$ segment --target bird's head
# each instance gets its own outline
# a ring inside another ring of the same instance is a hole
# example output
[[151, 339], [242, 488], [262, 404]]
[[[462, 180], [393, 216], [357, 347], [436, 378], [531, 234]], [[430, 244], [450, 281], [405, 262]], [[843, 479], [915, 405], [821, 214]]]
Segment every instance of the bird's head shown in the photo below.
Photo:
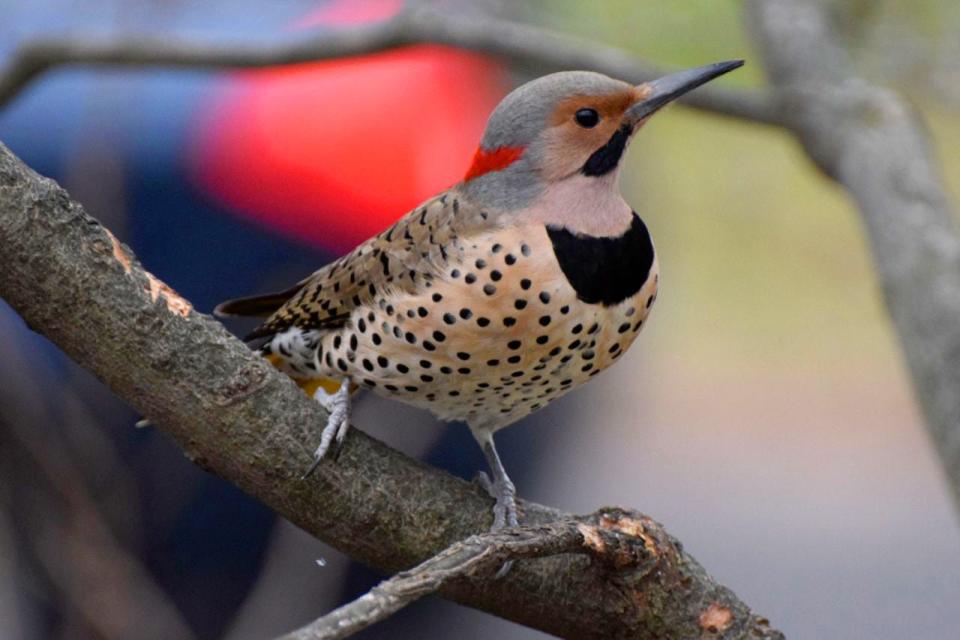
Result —
[[634, 134], [654, 112], [685, 93], [742, 65], [744, 61], [734, 60], [678, 72], [636, 86], [594, 72], [572, 71], [550, 74], [524, 84], [507, 95], [491, 114], [481, 142], [462, 185], [465, 193], [490, 207], [507, 211], [522, 209], [528, 206], [546, 191], [572, 181], [589, 186], [593, 184], [616, 191], [616, 176], [624, 150]]

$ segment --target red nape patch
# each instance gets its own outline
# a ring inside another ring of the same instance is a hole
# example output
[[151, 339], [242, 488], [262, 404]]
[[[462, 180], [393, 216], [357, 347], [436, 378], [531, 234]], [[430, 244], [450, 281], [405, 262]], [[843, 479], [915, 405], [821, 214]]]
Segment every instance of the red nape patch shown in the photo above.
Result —
[[465, 176], [464, 180], [468, 181], [490, 172], [503, 170], [518, 159], [524, 151], [525, 147], [501, 147], [491, 150], [486, 150], [479, 146], [473, 158], [473, 162]]

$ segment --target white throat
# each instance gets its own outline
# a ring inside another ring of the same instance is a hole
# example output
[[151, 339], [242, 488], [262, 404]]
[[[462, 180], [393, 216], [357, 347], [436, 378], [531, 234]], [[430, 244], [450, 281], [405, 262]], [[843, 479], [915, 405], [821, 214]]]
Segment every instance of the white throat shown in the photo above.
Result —
[[549, 184], [530, 205], [513, 214], [516, 220], [528, 223], [539, 223], [566, 228], [572, 232], [596, 236], [619, 236], [631, 225], [632, 209], [621, 196], [618, 186], [619, 169], [604, 176], [586, 176], [579, 173], [558, 182]]

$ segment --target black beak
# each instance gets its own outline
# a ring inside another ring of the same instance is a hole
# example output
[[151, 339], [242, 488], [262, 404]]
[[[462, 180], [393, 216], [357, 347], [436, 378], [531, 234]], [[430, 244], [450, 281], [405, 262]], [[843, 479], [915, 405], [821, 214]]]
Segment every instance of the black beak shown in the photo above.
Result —
[[635, 122], [647, 117], [677, 98], [711, 80], [740, 67], [744, 64], [744, 60], [733, 60], [708, 65], [671, 74], [639, 86], [649, 93], [645, 99], [631, 106], [626, 113], [626, 117]]

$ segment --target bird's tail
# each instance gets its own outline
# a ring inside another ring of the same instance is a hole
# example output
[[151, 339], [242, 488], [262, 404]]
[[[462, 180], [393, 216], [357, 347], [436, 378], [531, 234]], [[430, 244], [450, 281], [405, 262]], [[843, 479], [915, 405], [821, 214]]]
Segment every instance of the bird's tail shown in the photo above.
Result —
[[[337, 391], [340, 387], [341, 382], [330, 378], [321, 377], [317, 378], [301, 378], [290, 376], [294, 381], [309, 397], [313, 397], [318, 389], [322, 388], [327, 394], [331, 395]], [[276, 368], [282, 368], [282, 358], [275, 354], [270, 354], [265, 357]]]
[[[307, 281], [303, 280], [287, 290], [257, 296], [228, 300], [221, 303], [215, 308], [214, 313], [217, 317], [232, 316], [267, 317], [274, 313], [299, 292]], [[296, 383], [308, 396], [313, 397], [319, 388], [323, 388], [326, 393], [331, 394], [335, 393], [340, 387], [340, 381], [328, 378], [299, 378], [291, 376]], [[247, 342], [268, 336], [272, 329], [265, 328], [263, 332], [256, 330], [244, 338]], [[282, 358], [275, 354], [267, 354], [266, 359], [278, 369], [282, 369]]]
[[265, 317], [269, 316], [279, 309], [303, 287], [304, 282], [302, 281], [287, 290], [255, 296], [228, 300], [223, 302], [216, 306], [213, 313], [218, 317], [236, 316], [251, 317]]

